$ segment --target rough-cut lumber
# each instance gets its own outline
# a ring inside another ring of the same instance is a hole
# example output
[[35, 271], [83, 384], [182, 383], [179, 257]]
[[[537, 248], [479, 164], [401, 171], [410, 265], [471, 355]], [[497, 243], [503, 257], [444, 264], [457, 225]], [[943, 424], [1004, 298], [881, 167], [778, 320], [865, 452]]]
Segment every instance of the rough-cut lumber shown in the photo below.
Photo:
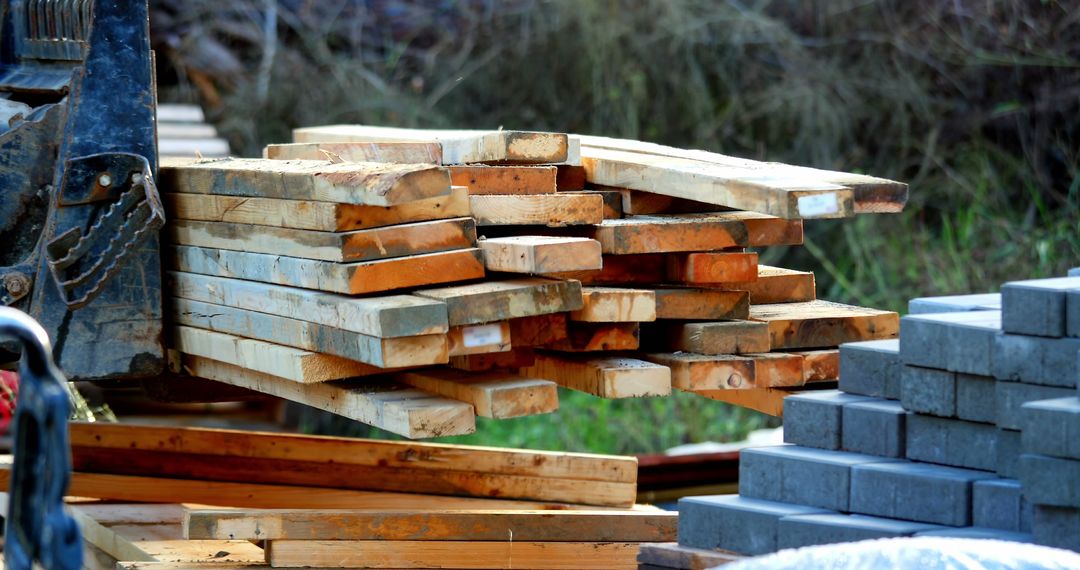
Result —
[[647, 322], [656, 320], [656, 298], [654, 292], [650, 290], [603, 287], [584, 287], [582, 291], [583, 307], [568, 314], [571, 321], [593, 322]]
[[538, 236], [512, 236], [480, 240], [478, 245], [484, 254], [485, 268], [490, 271], [531, 274], [547, 274], [565, 272], [598, 270], [602, 268], [601, 246], [597, 241], [586, 238]]
[[619, 192], [612, 190], [600, 190], [590, 189], [587, 193], [598, 195], [602, 197], [604, 204], [603, 219], [618, 219], [623, 217], [624, 213], [622, 207], [622, 197]]
[[515, 318], [576, 310], [582, 307], [580, 283], [574, 281], [537, 278], [519, 278], [514, 279], [415, 291], [415, 295], [440, 301], [447, 305], [449, 324], [455, 326], [506, 320]]
[[380, 338], [313, 323], [270, 314], [173, 297], [171, 314], [175, 323], [284, 345], [307, 350], [326, 353], [384, 368], [415, 366], [446, 363], [448, 359], [446, 334], [435, 334], [393, 338]]
[[512, 338], [509, 321], [500, 321], [500, 322], [471, 325], [463, 325], [451, 327], [447, 334], [448, 344], [448, 353], [450, 357], [511, 351]]
[[547, 542], [606, 542], [617, 541], [640, 542], [661, 542], [675, 539], [678, 514], [674, 512], [656, 511], [517, 511], [481, 510], [432, 512], [428, 511], [384, 511], [328, 510], [312, 511], [278, 510], [271, 511], [193, 510], [186, 514], [185, 528], [188, 539], [219, 540], [375, 540], [398, 541], [499, 541], [507, 540]]
[[670, 157], [663, 157], [591, 147], [582, 147], [582, 163], [587, 172], [587, 180], [592, 183], [647, 191], [781, 217], [786, 219], [851, 217], [854, 213], [853, 192], [848, 188], [835, 184], [798, 178], [782, 171], [772, 171], [735, 166], [714, 165], [693, 160]]
[[173, 346], [185, 354], [207, 358], [250, 370], [301, 383], [313, 383], [367, 375], [383, 370], [359, 362], [327, 354], [307, 351], [285, 346], [186, 326], [178, 326], [173, 329]]
[[440, 144], [429, 142], [384, 142], [380, 143], [348, 142], [338, 143], [330, 142], [310, 143], [272, 144], [264, 147], [264, 157], [269, 159], [284, 160], [340, 160], [350, 162], [368, 162], [414, 164], [442, 164], [442, 152]]
[[514, 347], [532, 347], [541, 346], [568, 339], [568, 321], [566, 313], [554, 313], [552, 314], [518, 318], [510, 320], [512, 342]]
[[446, 169], [430, 165], [314, 161], [302, 160], [289, 161], [254, 159], [228, 158], [196, 161], [181, 159], [162, 159], [159, 187], [168, 192], [290, 199], [387, 206], [449, 194], [451, 190], [450, 177]]
[[680, 352], [676, 353], [657, 353], [645, 355], [646, 360], [671, 368], [673, 387], [688, 391], [713, 390], [728, 390], [770, 387], [800, 386], [804, 383], [803, 360], [799, 355], [779, 353], [744, 355], [706, 355]]
[[899, 334], [899, 318], [898, 313], [817, 300], [801, 303], [791, 303], [771, 305], [751, 304], [751, 319], [767, 323], [773, 349], [827, 348], [850, 342], [894, 338]]
[[751, 388], [738, 390], [699, 390], [694, 393], [710, 399], [721, 401], [737, 406], [751, 409], [768, 415], [777, 416], [783, 416], [783, 399], [796, 392], [792, 392], [776, 388]]
[[416, 222], [471, 216], [468, 194], [464, 187], [453, 187], [449, 194], [390, 206], [374, 206], [287, 199], [167, 193], [162, 196], [169, 219], [191, 220], [259, 225], [327, 232], [342, 232]]
[[390, 142], [395, 141], [437, 143], [441, 148], [441, 163], [445, 165], [458, 165], [493, 162], [504, 163], [546, 164], [567, 162], [570, 156], [567, 134], [519, 131], [441, 130], [402, 129], [397, 128], [351, 125], [334, 125], [295, 129], [293, 133], [294, 142]]
[[567, 334], [566, 338], [546, 344], [547, 348], [569, 352], [588, 352], [630, 350], [638, 350], [640, 342], [640, 323], [600, 323], [568, 322], [566, 330]]
[[558, 409], [558, 396], [556, 385], [551, 381], [504, 372], [472, 373], [449, 369], [429, 369], [396, 374], [394, 378], [401, 383], [472, 405], [479, 416], [501, 419], [551, 413]]
[[671, 281], [700, 285], [720, 283], [731, 283], [757, 281], [758, 254], [749, 252], [728, 252], [726, 253], [697, 253], [669, 254], [667, 261], [667, 275]]
[[554, 194], [556, 190], [557, 170], [555, 166], [503, 166], [470, 165], [466, 166], [449, 166], [452, 184], [467, 187], [469, 195], [521, 195]]
[[164, 235], [174, 244], [288, 256], [289, 257], [339, 262], [366, 261], [469, 248], [476, 245], [476, 228], [472, 218], [455, 218], [343, 232], [323, 232], [232, 223], [177, 220], [167, 226]]
[[641, 544], [638, 559], [640, 565], [644, 566], [685, 570], [705, 570], [740, 560], [745, 557], [737, 554], [723, 551], [699, 549], [681, 546], [676, 543]]
[[613, 357], [593, 357], [582, 355], [564, 355], [549, 353], [537, 353], [533, 365], [521, 370], [523, 374], [551, 380], [564, 387], [606, 398], [625, 398], [669, 395], [671, 390], [671, 373], [666, 367], [631, 358]]
[[[730, 321], [673, 323], [669, 326], [656, 331], [658, 344], [665, 345], [670, 349], [708, 355], [764, 353], [770, 350], [769, 327], [758, 321]], [[753, 305], [750, 312], [753, 314]]]
[[676, 288], [658, 288], [653, 290], [656, 300], [656, 319], [697, 320], [716, 320], [749, 319], [749, 294], [744, 291], [723, 291], [714, 289], [692, 288]]
[[707, 251], [748, 245], [745, 225], [739, 220], [713, 219], [706, 221], [668, 217], [635, 217], [621, 219], [605, 220], [590, 231], [590, 236], [601, 243], [603, 253], [621, 255], [667, 252]]
[[184, 246], [174, 246], [170, 251], [171, 266], [180, 271], [285, 285], [348, 294], [369, 294], [406, 288], [482, 278], [485, 273], [480, 249], [469, 249], [365, 262], [339, 263], [301, 259], [277, 255], [260, 254]]
[[[735, 211], [694, 213], [671, 215], [640, 215], [627, 218], [642, 221], [652, 221], [687, 224], [696, 223], [704, 225], [734, 224], [739, 223], [745, 227], [746, 245], [752, 247], [780, 245], [797, 245], [803, 242], [803, 222], [799, 220], [789, 220], [755, 212]], [[709, 249], [719, 249], [715, 246]]]
[[535, 225], [553, 227], [600, 224], [604, 219], [604, 202], [601, 196], [588, 193], [556, 193], [541, 195], [492, 195], [470, 196], [470, 206], [477, 225], [481, 227], [503, 225]]
[[781, 268], [759, 265], [757, 280], [752, 282], [729, 284], [719, 284], [710, 286], [725, 290], [740, 290], [750, 292], [750, 302], [755, 305], [764, 304], [790, 303], [811, 301], [816, 298], [815, 282], [814, 273]]
[[638, 255], [604, 255], [602, 259], [602, 268], [594, 271], [584, 271], [562, 272], [550, 276], [554, 277], [578, 280], [584, 284], [639, 285], [653, 285], [665, 281], [665, 258], [663, 254], [642, 254]]
[[444, 333], [449, 329], [445, 304], [436, 300], [410, 295], [392, 295], [380, 297], [357, 298], [343, 295], [213, 276], [169, 271], [167, 275], [172, 294], [181, 298], [232, 307], [306, 321], [381, 338], [389, 338]]
[[804, 371], [804, 379], [806, 383], [826, 382], [837, 381], [840, 376], [840, 351], [836, 349], [823, 349], [825, 350], [797, 351], [792, 353], [803, 357]]
[[630, 189], [599, 186], [605, 190], [609, 188], [619, 193], [623, 214], [628, 215], [644, 215], [682, 213], [696, 213], [713, 212], [724, 209], [716, 205], [659, 194]]
[[475, 432], [475, 416], [472, 406], [423, 391], [409, 388], [379, 380], [334, 381], [310, 384], [303, 384], [259, 372], [204, 358], [187, 356], [184, 360], [184, 368], [192, 375], [242, 387], [307, 405], [368, 424], [412, 439], [465, 434]]
[[556, 186], [558, 191], [581, 191], [585, 189], [586, 183], [586, 174], [584, 168], [579, 165], [566, 165], [557, 165], [558, 172], [557, 173]]
[[267, 546], [267, 559], [272, 567], [293, 567], [326, 566], [348, 568], [360, 567], [397, 569], [412, 568], [479, 569], [502, 568], [528, 568], [534, 570], [577, 570], [581, 568], [632, 570], [637, 568], [638, 543], [621, 542], [533, 542], [512, 540], [507, 532], [507, 538], [497, 541], [299, 541], [285, 540], [271, 541]]
[[518, 347], [505, 352], [458, 356], [452, 356], [448, 365], [453, 368], [473, 372], [482, 372], [499, 369], [516, 369], [529, 366], [534, 362], [535, 354], [531, 348], [525, 347]]

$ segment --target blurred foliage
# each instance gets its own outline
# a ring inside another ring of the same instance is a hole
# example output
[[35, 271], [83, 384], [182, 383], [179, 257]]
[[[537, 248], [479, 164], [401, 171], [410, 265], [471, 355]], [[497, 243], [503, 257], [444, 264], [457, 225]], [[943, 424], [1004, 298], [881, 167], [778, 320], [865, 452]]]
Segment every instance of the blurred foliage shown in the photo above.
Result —
[[[870, 174], [910, 182], [912, 197], [904, 214], [808, 223], [806, 247], [770, 250], [763, 261], [817, 272], [821, 297], [901, 310], [911, 297], [996, 290], [1003, 281], [1065, 274], [1080, 258], [1080, 10], [1067, 1], [955, 0], [728, 0], [466, 0], [418, 1], [370, 0], [153, 0], [152, 28], [158, 52], [162, 101], [199, 101], [239, 153], [257, 156], [265, 143], [289, 141], [291, 128], [317, 124], [358, 123], [424, 127], [497, 128], [552, 130], [634, 138], [755, 158]], [[633, 435], [635, 417], [650, 417], [652, 402], [616, 403], [589, 400], [580, 404], [594, 422], [627, 409], [617, 448], [630, 449], [668, 440], [659, 434]], [[694, 411], [694, 421], [720, 425], [734, 417], [725, 405]], [[682, 425], [680, 439], [702, 438], [706, 432]], [[556, 431], [573, 422], [569, 413], [546, 429]], [[481, 432], [501, 430], [498, 423], [484, 426]], [[649, 427], [669, 429], [661, 420]]]

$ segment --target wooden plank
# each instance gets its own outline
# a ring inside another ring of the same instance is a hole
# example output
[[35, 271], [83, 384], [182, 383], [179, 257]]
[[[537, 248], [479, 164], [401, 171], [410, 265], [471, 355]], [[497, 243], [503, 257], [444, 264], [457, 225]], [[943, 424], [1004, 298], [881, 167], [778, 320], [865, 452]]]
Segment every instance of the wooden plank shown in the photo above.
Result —
[[555, 166], [506, 166], [466, 165], [449, 167], [451, 180], [454, 185], [466, 187], [470, 195], [525, 195], [552, 194], [556, 193], [557, 170]]
[[580, 282], [530, 277], [414, 291], [415, 295], [444, 302], [447, 306], [449, 323], [453, 326], [484, 323], [537, 315], [577, 310], [582, 306]]
[[341, 232], [433, 220], [471, 216], [467, 190], [461, 187], [453, 187], [449, 194], [390, 206], [373, 206], [302, 200], [172, 193], [163, 193], [162, 198], [170, 219], [194, 220], [259, 225], [327, 232]]
[[436, 334], [384, 339], [314, 323], [264, 313], [173, 297], [170, 314], [175, 323], [273, 343], [311, 351], [326, 353], [384, 368], [416, 366], [445, 363], [448, 359], [447, 335]]
[[501, 163], [551, 164], [567, 162], [569, 151], [568, 138], [565, 134], [521, 131], [441, 130], [405, 129], [387, 127], [348, 125], [333, 125], [295, 129], [293, 133], [294, 142], [387, 142], [394, 141], [438, 143], [441, 148], [442, 164], [449, 165], [496, 162]]
[[824, 349], [826, 350], [796, 351], [792, 353], [803, 357], [804, 367], [804, 383], [835, 382], [839, 380], [840, 362], [839, 349]]
[[[733, 320], [728, 321], [675, 323], [656, 331], [658, 343], [674, 350], [710, 355], [729, 354], [747, 354], [768, 352], [770, 348], [770, 328], [758, 322]], [[751, 305], [751, 315], [755, 308]]]
[[557, 165], [558, 173], [557, 171], [556, 186], [558, 191], [580, 191], [585, 189], [586, 185], [586, 174], [584, 168], [579, 165], [566, 165]]
[[722, 166], [732, 166], [765, 171], [772, 173], [779, 172], [796, 179], [818, 181], [852, 188], [855, 213], [870, 213], [901, 212], [908, 198], [908, 184], [859, 174], [821, 170], [777, 163], [768, 163], [738, 158], [700, 150], [687, 150], [650, 143], [621, 139], [587, 136], [575, 136], [585, 148], [604, 148], [694, 160]]
[[279, 160], [338, 160], [350, 162], [365, 162], [415, 164], [442, 164], [442, 148], [438, 143], [426, 142], [383, 142], [377, 143], [355, 142], [315, 142], [311, 143], [273, 144], [265, 146], [263, 154], [265, 158]]
[[590, 189], [587, 193], [599, 195], [603, 198], [604, 206], [603, 219], [618, 219], [624, 216], [622, 201], [622, 196], [619, 192], [612, 190], [604, 190]]
[[622, 209], [625, 215], [643, 215], [715, 212], [723, 208], [712, 204], [631, 189], [607, 187], [600, 188], [611, 188], [619, 193], [622, 205]]
[[448, 343], [448, 354], [452, 357], [491, 353], [506, 352], [510, 350], [512, 337], [508, 320], [499, 322], [474, 325], [463, 325], [451, 327], [447, 335]]
[[383, 380], [351, 380], [304, 384], [205, 358], [186, 356], [183, 360], [185, 370], [192, 375], [238, 386], [310, 406], [377, 427], [412, 439], [467, 434], [475, 431], [475, 416], [472, 406], [421, 390], [409, 388]]
[[750, 319], [767, 323], [773, 349], [802, 349], [835, 347], [843, 343], [898, 337], [899, 330], [899, 317], [897, 313], [818, 300], [806, 302], [769, 305], [752, 305]]
[[205, 122], [205, 116], [200, 106], [192, 104], [162, 103], [157, 105], [157, 119], [159, 123], [201, 123]]
[[479, 246], [484, 254], [485, 268], [490, 271], [531, 274], [546, 274], [573, 271], [587, 271], [598, 270], [602, 268], [601, 248], [599, 242], [586, 238], [538, 236], [510, 236], [508, 237], [484, 239], [479, 241]]
[[739, 220], [712, 219], [705, 221], [672, 217], [634, 217], [630, 218], [603, 220], [589, 235], [601, 243], [603, 253], [619, 255], [666, 252], [709, 251], [748, 245], [745, 225]]
[[582, 163], [587, 172], [587, 180], [592, 183], [640, 190], [694, 200], [742, 210], [759, 212], [788, 219], [849, 217], [854, 215], [853, 191], [841, 185], [796, 178], [784, 172], [732, 166], [715, 165], [687, 159], [653, 156], [629, 152], [582, 147]]
[[657, 288], [653, 290], [656, 300], [656, 319], [699, 320], [714, 320], [749, 319], [749, 294], [744, 291], [722, 291], [714, 289], [694, 288], [676, 288]]
[[670, 280], [690, 284], [736, 283], [756, 281], [758, 268], [758, 254], [749, 252], [720, 252], [716, 253], [695, 253], [669, 254], [667, 260], [667, 275]]
[[626, 322], [646, 322], [656, 320], [656, 294], [650, 290], [603, 287], [583, 287], [582, 291], [583, 307], [569, 314], [569, 320], [576, 321], [603, 323]]
[[390, 568], [416, 568], [481, 569], [511, 567], [538, 570], [571, 569], [576, 570], [581, 568], [635, 570], [638, 544], [622, 542], [534, 542], [510, 540], [508, 533], [506, 538], [499, 541], [303, 541], [279, 540], [270, 542], [267, 547], [267, 559], [273, 567], [335, 566], [341, 567]]
[[765, 304], [792, 303], [810, 301], [816, 298], [815, 278], [813, 273], [774, 267], [759, 265], [757, 280], [753, 282], [728, 284], [718, 284], [710, 286], [725, 290], [740, 290], [747, 291], [750, 295], [750, 303], [755, 304]]
[[243, 224], [181, 220], [173, 221], [165, 227], [164, 236], [174, 244], [288, 256], [298, 258], [341, 262], [366, 261], [470, 248], [476, 245], [476, 223], [470, 218], [455, 218], [344, 232], [324, 232]]
[[674, 542], [669, 543], [641, 544], [637, 562], [643, 565], [684, 570], [705, 570], [740, 560], [746, 557], [739, 554], [723, 551], [699, 549], [681, 546]]
[[549, 343], [545, 346], [554, 350], [570, 352], [588, 352], [630, 350], [638, 350], [640, 343], [640, 323], [601, 323], [567, 322], [567, 338], [555, 342]]
[[478, 248], [365, 262], [343, 263], [308, 260], [277, 255], [260, 254], [184, 246], [176, 246], [168, 249], [171, 254], [165, 258], [172, 268], [186, 272], [242, 279], [347, 294], [368, 294], [482, 278], [484, 274], [482, 254]]
[[194, 510], [187, 513], [185, 527], [189, 539], [244, 540], [374, 540], [397, 541], [501, 541], [512, 535], [514, 541], [559, 542], [661, 542], [675, 539], [678, 516], [676, 512], [614, 511], [514, 511], [486, 510], [434, 512], [426, 511], [384, 511], [370, 512], [351, 510], [298, 511], [294, 510]]
[[314, 161], [304, 160], [291, 161], [231, 158], [194, 161], [185, 159], [166, 159], [161, 160], [159, 187], [166, 192], [294, 199], [385, 206], [450, 194], [450, 176], [445, 168], [429, 165]]
[[510, 319], [512, 345], [517, 349], [521, 347], [533, 347], [546, 345], [568, 339], [568, 321], [566, 313], [555, 313], [551, 314]]
[[315, 383], [367, 375], [386, 371], [378, 368], [351, 360], [327, 354], [312, 352], [252, 339], [247, 339], [207, 330], [184, 326], [178, 326], [173, 329], [173, 346], [185, 354], [202, 357], [301, 383]]
[[[760, 247], [780, 245], [800, 245], [803, 241], [803, 220], [789, 220], [755, 212], [735, 211], [676, 214], [662, 215], [633, 215], [629, 219], [687, 224], [697, 223], [705, 225], [712, 225], [742, 223], [746, 230], [746, 245], [752, 247]], [[711, 250], [720, 249], [712, 246]]]
[[306, 321], [381, 338], [389, 338], [444, 333], [448, 330], [446, 307], [441, 301], [410, 295], [391, 295], [379, 297], [357, 298], [343, 295], [213, 276], [170, 271], [166, 275], [173, 295], [186, 299], [216, 304]]
[[775, 388], [749, 388], [751, 389], [727, 390], [699, 390], [694, 393], [713, 400], [722, 401], [733, 405], [750, 409], [772, 416], [783, 417], [783, 399], [796, 392]]
[[782, 353], [771, 353], [747, 355], [706, 355], [680, 352], [676, 353], [653, 353], [642, 356], [647, 360], [671, 368], [673, 387], [688, 391], [745, 389], [759, 387], [799, 386], [803, 384], [803, 358], [797, 355]]
[[556, 384], [544, 379], [528, 377], [506, 372], [471, 373], [450, 369], [428, 369], [412, 372], [405, 372], [394, 375], [394, 379], [402, 383], [472, 405], [479, 416], [501, 419], [536, 415], [554, 412], [559, 408], [558, 394]]
[[607, 284], [614, 285], [650, 285], [664, 282], [666, 278], [665, 271], [665, 258], [663, 254], [642, 254], [638, 255], [603, 255], [602, 260], [603, 267], [598, 270], [586, 271], [560, 272], [549, 276], [565, 279], [575, 279], [584, 284], [593, 285]]
[[[535, 354], [531, 348], [519, 347], [506, 352], [458, 356], [452, 356], [448, 365], [454, 369], [476, 372], [484, 372], [499, 369], [515, 369], [529, 366], [534, 362]], [[510, 336], [513, 338], [513, 331]]]
[[554, 227], [600, 224], [604, 219], [604, 202], [601, 196], [589, 193], [573, 193], [565, 192], [539, 195], [493, 195], [470, 196], [470, 206], [477, 225], [481, 227], [503, 225], [536, 225]]
[[549, 379], [564, 387], [606, 398], [627, 398], [670, 395], [671, 390], [671, 372], [666, 367], [631, 358], [613, 357], [595, 357], [580, 355], [564, 355], [548, 353], [537, 353], [534, 365], [521, 369], [522, 373], [530, 376]]

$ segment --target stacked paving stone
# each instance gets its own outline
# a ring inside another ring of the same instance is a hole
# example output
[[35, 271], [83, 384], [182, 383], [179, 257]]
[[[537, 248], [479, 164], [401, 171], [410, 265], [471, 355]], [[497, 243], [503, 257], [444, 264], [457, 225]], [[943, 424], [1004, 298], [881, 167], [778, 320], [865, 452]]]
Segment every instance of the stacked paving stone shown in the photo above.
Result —
[[784, 403], [786, 445], [743, 450], [741, 455], [740, 495], [693, 497], [680, 500], [679, 545], [757, 555], [785, 548], [877, 538], [927, 535], [1014, 540], [1080, 550], [1080, 401], [1077, 394], [1080, 359], [1080, 276], [1005, 284], [1001, 294], [915, 299], [901, 322], [900, 338], [842, 345], [839, 389], [789, 396]]

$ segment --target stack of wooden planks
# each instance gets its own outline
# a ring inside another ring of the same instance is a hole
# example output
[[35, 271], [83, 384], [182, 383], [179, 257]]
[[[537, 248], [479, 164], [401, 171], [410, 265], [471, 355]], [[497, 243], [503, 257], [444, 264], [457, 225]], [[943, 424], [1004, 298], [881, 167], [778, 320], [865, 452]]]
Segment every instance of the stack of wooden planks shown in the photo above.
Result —
[[220, 137], [215, 127], [207, 123], [202, 109], [196, 105], [184, 104], [158, 104], [157, 109], [157, 127], [159, 157], [222, 157], [230, 155], [229, 143]]
[[297, 129], [294, 143], [267, 146], [264, 159], [165, 162], [160, 179], [171, 221], [164, 236], [171, 242], [172, 344], [186, 373], [298, 401], [414, 438], [467, 433], [475, 429], [475, 417], [508, 418], [554, 411], [558, 405], [556, 385], [608, 398], [666, 396], [674, 388], [779, 415], [786, 394], [836, 382], [839, 343], [896, 336], [897, 314], [816, 300], [813, 273], [759, 265], [757, 248], [802, 244], [804, 219], [848, 217], [857, 213], [899, 211], [906, 200], [907, 185], [865, 176], [751, 161], [624, 140], [512, 131], [432, 131], [354, 126]]

